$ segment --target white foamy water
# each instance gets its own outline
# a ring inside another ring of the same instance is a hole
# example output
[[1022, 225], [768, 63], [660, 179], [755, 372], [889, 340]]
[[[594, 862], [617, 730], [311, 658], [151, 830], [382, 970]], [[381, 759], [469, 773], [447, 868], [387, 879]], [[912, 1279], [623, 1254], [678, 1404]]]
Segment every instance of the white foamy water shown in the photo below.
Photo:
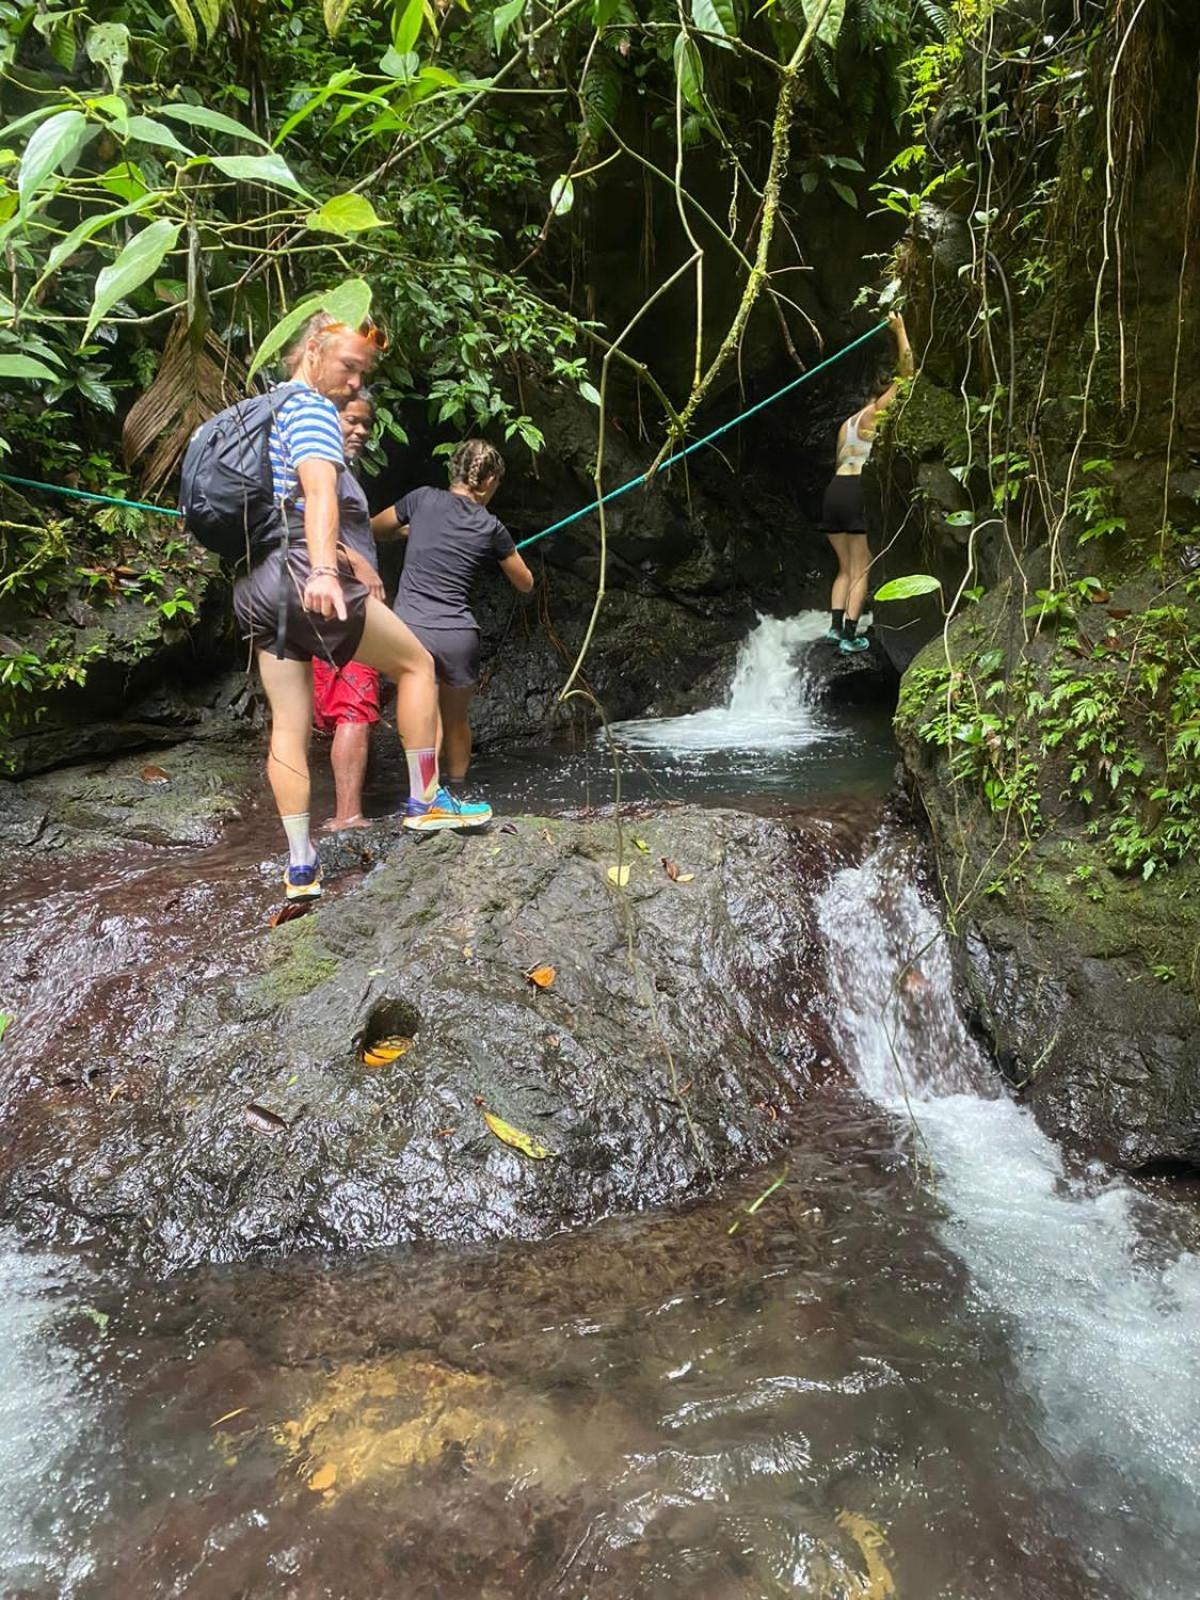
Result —
[[805, 667], [806, 650], [828, 629], [828, 612], [807, 611], [786, 619], [763, 617], [741, 645], [726, 705], [672, 718], [647, 718], [614, 723], [611, 730], [619, 742], [636, 749], [667, 749], [683, 752], [704, 752], [730, 750], [779, 751], [801, 749], [838, 733], [819, 713]]
[[78, 1552], [66, 1525], [81, 1487], [71, 1462], [83, 1440], [97, 1428], [76, 1355], [58, 1341], [54, 1324], [65, 1308], [60, 1270], [51, 1257], [21, 1253], [13, 1239], [0, 1235], [0, 1594], [71, 1594], [90, 1568], [90, 1558]]
[[1020, 1377], [1044, 1413], [1038, 1434], [1078, 1496], [1082, 1522], [1092, 1529], [1091, 1560], [1117, 1592], [1148, 1600], [1197, 1600], [1200, 1565], [1200, 1259], [1179, 1244], [1180, 1213], [1099, 1167], [1071, 1177], [1059, 1149], [1028, 1113], [1003, 1094], [956, 1012], [942, 922], [914, 886], [912, 852], [884, 845], [864, 866], [839, 872], [818, 904], [836, 1009], [834, 1035], [857, 1082], [872, 1099], [914, 1122], [948, 1214], [941, 1235], [967, 1267], [980, 1308], [1007, 1324]]

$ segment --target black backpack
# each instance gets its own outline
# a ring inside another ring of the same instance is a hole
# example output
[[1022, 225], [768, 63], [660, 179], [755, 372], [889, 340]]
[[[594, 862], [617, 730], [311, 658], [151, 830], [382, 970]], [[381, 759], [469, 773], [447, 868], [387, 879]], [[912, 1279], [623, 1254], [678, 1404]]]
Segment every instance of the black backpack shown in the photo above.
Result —
[[199, 543], [232, 564], [244, 560], [251, 566], [285, 537], [282, 506], [274, 499], [268, 437], [280, 405], [305, 386], [288, 382], [226, 408], [197, 428], [186, 447], [181, 469], [180, 508], [186, 528]]

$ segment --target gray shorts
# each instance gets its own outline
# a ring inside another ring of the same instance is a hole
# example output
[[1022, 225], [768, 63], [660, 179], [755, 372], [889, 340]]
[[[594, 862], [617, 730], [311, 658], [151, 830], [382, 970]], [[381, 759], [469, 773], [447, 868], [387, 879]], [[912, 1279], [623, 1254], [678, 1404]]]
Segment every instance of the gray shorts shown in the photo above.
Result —
[[480, 647], [478, 630], [474, 628], [432, 628], [400, 617], [434, 658], [437, 682], [448, 687], [473, 688], [478, 685], [480, 674]]
[[327, 620], [303, 610], [302, 593], [310, 572], [310, 560], [305, 546], [289, 548], [285, 578], [283, 549], [273, 550], [235, 583], [233, 603], [241, 634], [257, 650], [275, 651], [282, 585], [286, 583], [283, 659], [305, 661], [316, 658], [340, 667], [351, 660], [359, 646], [365, 622], [367, 592], [344, 562], [339, 563], [339, 574], [348, 614], [345, 622], [335, 617]]

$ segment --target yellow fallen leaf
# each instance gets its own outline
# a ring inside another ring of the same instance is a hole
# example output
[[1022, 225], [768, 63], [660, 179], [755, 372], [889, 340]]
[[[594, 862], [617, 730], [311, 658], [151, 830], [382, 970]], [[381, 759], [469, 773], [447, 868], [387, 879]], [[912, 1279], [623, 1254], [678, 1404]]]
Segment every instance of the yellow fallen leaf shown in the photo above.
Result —
[[404, 1055], [413, 1047], [413, 1039], [398, 1036], [394, 1036], [377, 1041], [362, 1049], [361, 1056], [362, 1063], [371, 1068], [377, 1068], [390, 1064]]
[[632, 838], [633, 845], [640, 851], [644, 853], [648, 853], [650, 848], [648, 844], [642, 839], [636, 836]]
[[474, 953], [472, 945], [468, 944], [462, 947], [462, 955], [465, 960], [469, 960], [473, 958]]
[[556, 968], [550, 965], [537, 965], [525, 971], [525, 978], [539, 988], [546, 989], [554, 984], [556, 976]]
[[224, 1414], [209, 1425], [214, 1428], [244, 1413], [248, 1408], [244, 1405]]
[[529, 1157], [538, 1160], [545, 1159], [552, 1154], [542, 1143], [532, 1136], [514, 1127], [489, 1111], [484, 1111], [484, 1118], [489, 1128], [497, 1138]]
[[681, 883], [687, 883], [693, 881], [695, 875], [691, 873], [680, 873], [674, 881]]
[[312, 1474], [308, 1481], [308, 1487], [314, 1492], [323, 1492], [332, 1488], [336, 1481], [338, 1474], [338, 1466], [331, 1462], [325, 1464]]
[[630, 869], [628, 864], [609, 867], [607, 873], [608, 880], [619, 887], [625, 887], [629, 881]]

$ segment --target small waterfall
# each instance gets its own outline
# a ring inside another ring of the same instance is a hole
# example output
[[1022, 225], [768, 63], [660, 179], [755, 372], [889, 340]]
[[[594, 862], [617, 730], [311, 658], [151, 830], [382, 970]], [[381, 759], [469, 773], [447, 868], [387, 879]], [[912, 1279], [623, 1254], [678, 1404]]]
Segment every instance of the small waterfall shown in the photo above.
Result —
[[[1195, 1600], [1194, 1553], [1200, 1549], [1200, 1259], [1181, 1240], [1180, 1213], [1098, 1166], [1081, 1176], [1069, 1173], [1059, 1149], [1005, 1092], [956, 1013], [943, 923], [918, 889], [913, 849], [885, 842], [862, 866], [838, 872], [818, 904], [833, 1002], [832, 1032], [856, 1081], [870, 1098], [915, 1124], [947, 1214], [941, 1234], [970, 1272], [975, 1298], [984, 1314], [1008, 1323], [1021, 1376], [1045, 1415], [1041, 1435], [1094, 1526], [1092, 1557], [1109, 1593], [1145, 1600]], [[1118, 1547], [1111, 1534], [1116, 1524], [1127, 1530]]]
[[649, 718], [615, 723], [612, 730], [620, 742], [637, 749], [667, 748], [678, 751], [769, 750], [800, 749], [835, 733], [820, 716], [804, 664], [804, 652], [828, 627], [827, 612], [807, 611], [786, 619], [762, 617], [741, 645], [726, 705], [674, 718]]

